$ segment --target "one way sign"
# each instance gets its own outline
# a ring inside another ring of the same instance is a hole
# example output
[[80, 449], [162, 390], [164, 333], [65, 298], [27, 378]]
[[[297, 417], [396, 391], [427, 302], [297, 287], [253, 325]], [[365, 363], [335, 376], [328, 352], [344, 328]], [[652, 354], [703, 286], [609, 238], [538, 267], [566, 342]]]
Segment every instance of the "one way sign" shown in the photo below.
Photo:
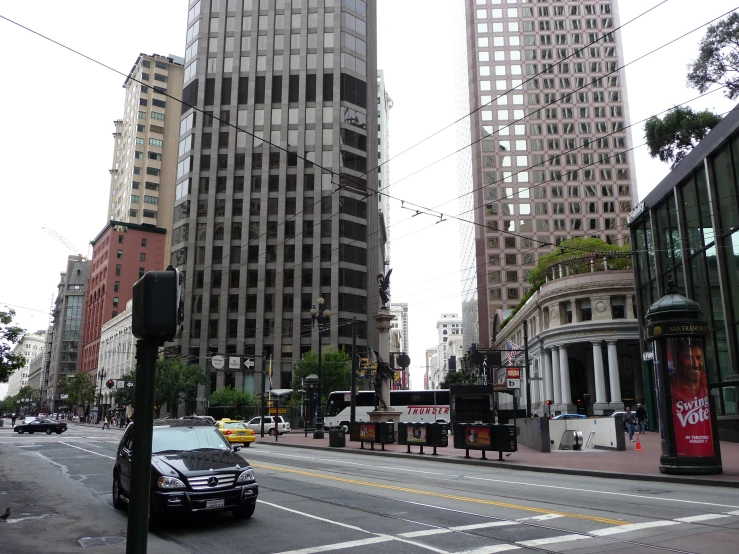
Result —
[[253, 368], [255, 364], [253, 359], [249, 358], [246, 358], [244, 362], [244, 366], [248, 369], [252, 369]]

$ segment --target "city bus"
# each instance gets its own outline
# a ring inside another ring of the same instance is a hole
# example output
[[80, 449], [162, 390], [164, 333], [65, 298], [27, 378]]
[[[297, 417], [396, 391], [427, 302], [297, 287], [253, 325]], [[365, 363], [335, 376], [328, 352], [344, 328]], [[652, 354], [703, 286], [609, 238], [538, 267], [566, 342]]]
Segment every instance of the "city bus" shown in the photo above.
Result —
[[[399, 422], [430, 422], [443, 421], [449, 424], [450, 420], [449, 389], [441, 390], [390, 390], [390, 404], [394, 410], [402, 412], [399, 418]], [[349, 391], [336, 391], [329, 394], [324, 414], [324, 427], [342, 426], [349, 432], [351, 404], [351, 395]], [[369, 421], [368, 413], [374, 410], [375, 391], [358, 391], [356, 405], [356, 421]]]

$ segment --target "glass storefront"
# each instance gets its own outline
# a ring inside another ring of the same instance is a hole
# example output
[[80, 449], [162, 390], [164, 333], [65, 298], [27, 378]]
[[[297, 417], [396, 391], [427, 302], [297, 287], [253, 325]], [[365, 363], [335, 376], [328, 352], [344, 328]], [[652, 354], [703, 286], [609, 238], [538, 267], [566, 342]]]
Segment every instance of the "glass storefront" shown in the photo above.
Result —
[[[635, 248], [635, 273], [638, 302], [642, 318], [652, 303], [665, 293], [669, 281], [676, 284], [678, 292], [698, 302], [710, 320], [712, 332], [705, 345], [706, 374], [719, 416], [739, 415], [739, 132], [739, 121], [735, 121], [735, 134], [706, 153], [705, 157], [692, 162], [692, 171], [668, 189], [661, 189], [662, 195], [649, 202], [654, 193], [647, 196], [644, 203], [649, 205], [629, 223]], [[658, 189], [673, 177], [669, 174]], [[682, 163], [691, 163], [690, 157]], [[676, 175], [681, 166], [673, 171]]]

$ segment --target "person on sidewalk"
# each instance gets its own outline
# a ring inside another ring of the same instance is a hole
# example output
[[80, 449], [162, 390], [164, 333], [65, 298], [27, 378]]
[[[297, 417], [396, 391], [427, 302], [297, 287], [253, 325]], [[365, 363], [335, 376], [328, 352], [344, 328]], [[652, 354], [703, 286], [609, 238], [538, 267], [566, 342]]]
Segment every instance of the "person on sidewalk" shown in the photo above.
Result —
[[109, 420], [107, 414], [103, 419], [103, 424], [101, 429], [104, 430], [107, 425], [108, 429], [109, 431], [110, 429]]
[[12, 427], [15, 427], [15, 425], [17, 417], [15, 413], [11, 414], [11, 421]]
[[637, 427], [638, 431], [642, 434], [646, 432], [647, 414], [645, 409], [640, 402], [639, 404], [638, 402], [637, 407], [635, 414], [637, 421]]
[[635, 413], [631, 412], [630, 406], [625, 408], [624, 420], [627, 430], [630, 442], [633, 442], [633, 437], [635, 429], [636, 419]]

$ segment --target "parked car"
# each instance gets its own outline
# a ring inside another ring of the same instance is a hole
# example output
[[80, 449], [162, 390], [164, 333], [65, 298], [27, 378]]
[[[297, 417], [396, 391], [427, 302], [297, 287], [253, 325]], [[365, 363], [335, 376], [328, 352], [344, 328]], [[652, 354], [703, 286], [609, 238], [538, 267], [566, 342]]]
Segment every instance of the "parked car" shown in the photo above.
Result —
[[[154, 420], [152, 444], [149, 526], [155, 527], [163, 515], [230, 510], [235, 518], [249, 519], [255, 511], [258, 489], [253, 470], [246, 460], [236, 453], [242, 446], [229, 444], [219, 430], [205, 421], [198, 419], [176, 420]], [[114, 506], [119, 509], [123, 508], [130, 500], [132, 450], [135, 427], [134, 422], [127, 427], [118, 447], [113, 473], [112, 493]]]
[[565, 414], [560, 414], [556, 416], [553, 418], [554, 420], [573, 419], [586, 419], [587, 417], [586, 415], [582, 414], [567, 413]]
[[256, 441], [256, 436], [254, 431], [248, 428], [245, 423], [225, 418], [224, 419], [216, 422], [217, 427], [229, 443], [241, 444], [244, 446], [249, 447], [252, 442]]
[[[277, 416], [278, 420], [277, 426], [279, 435], [291, 432], [290, 423], [285, 420], [282, 416]], [[247, 427], [255, 432], [261, 433], [261, 417], [254, 417], [246, 423]], [[274, 436], [274, 416], [265, 416], [264, 421], [264, 429], [270, 436]]]
[[55, 432], [60, 435], [67, 430], [67, 424], [61, 420], [54, 420], [42, 418], [37, 418], [22, 424], [17, 424], [14, 428], [14, 432], [21, 434], [28, 432], [29, 434], [33, 434], [37, 432], [45, 432], [49, 435]]
[[216, 424], [216, 420], [211, 416], [204, 416], [193, 415], [189, 416], [185, 416], [179, 419], [186, 420], [194, 420], [194, 419], [206, 421], [210, 424], [215, 426]]

